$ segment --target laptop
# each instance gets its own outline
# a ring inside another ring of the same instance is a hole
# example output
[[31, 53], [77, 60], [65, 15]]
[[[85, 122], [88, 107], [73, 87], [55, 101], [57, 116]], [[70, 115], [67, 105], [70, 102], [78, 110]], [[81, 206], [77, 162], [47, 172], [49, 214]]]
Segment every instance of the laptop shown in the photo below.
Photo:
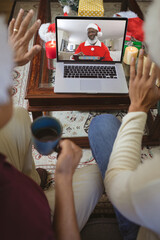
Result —
[[95, 17], [57, 16], [55, 20], [56, 28], [56, 51], [57, 56], [56, 69], [54, 93], [92, 93], [96, 94], [100, 93], [121, 94], [128, 94], [128, 89], [122, 64], [122, 60], [127, 24], [127, 18], [119, 18]]

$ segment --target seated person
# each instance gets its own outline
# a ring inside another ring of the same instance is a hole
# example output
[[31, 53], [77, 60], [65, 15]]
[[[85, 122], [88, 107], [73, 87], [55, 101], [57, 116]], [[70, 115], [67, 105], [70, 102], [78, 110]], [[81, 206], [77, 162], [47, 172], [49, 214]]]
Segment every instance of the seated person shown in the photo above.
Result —
[[[69, 140], [65, 140], [60, 142], [61, 151], [58, 156], [55, 175], [55, 185], [48, 191], [43, 191], [40, 186], [41, 178], [36, 170], [32, 154], [31, 129], [30, 131], [31, 121], [27, 111], [22, 108], [13, 109], [13, 105], [10, 92], [11, 82], [11, 78], [10, 74], [13, 64], [11, 51], [7, 43], [7, 30], [2, 18], [0, 18], [0, 23], [2, 34], [0, 36], [0, 70], [1, 74], [0, 81], [0, 189], [1, 193], [0, 198], [0, 208], [1, 218], [0, 222], [1, 228], [1, 239], [6, 240], [14, 239], [21, 240], [43, 239], [74, 240], [80, 240], [79, 232], [87, 221], [91, 213], [103, 192], [103, 186], [101, 177], [98, 168], [94, 165], [75, 171], [82, 155], [81, 149]], [[14, 61], [17, 65], [21, 66], [29, 62], [41, 49], [40, 45], [35, 45], [28, 50], [29, 42], [39, 27], [41, 22], [39, 19], [27, 30], [34, 13], [32, 9], [24, 18], [24, 10], [21, 9], [16, 20], [14, 19], [10, 22], [9, 29], [9, 40], [14, 50]], [[52, 219], [54, 214], [54, 220]]]
[[[90, 145], [94, 156], [98, 164], [104, 179], [105, 189], [111, 201], [115, 207], [116, 214], [124, 240], [160, 240], [160, 222], [159, 224], [160, 214], [159, 206], [160, 198], [160, 156], [154, 154], [153, 159], [149, 161], [145, 161], [141, 164], [141, 147], [143, 134], [147, 119], [147, 114], [151, 107], [155, 105], [160, 99], [160, 89], [156, 84], [157, 79], [160, 79], [160, 45], [159, 47], [160, 38], [159, 31], [157, 31], [160, 21], [160, 1], [156, 0], [151, 5], [146, 16], [144, 27], [145, 31], [145, 39], [151, 58], [149, 56], [144, 66], [143, 50], [140, 51], [138, 63], [136, 71], [136, 60], [132, 59], [130, 71], [129, 91], [130, 103], [128, 114], [122, 119], [122, 125], [117, 118], [110, 114], [105, 114], [95, 117], [90, 125], [89, 132]], [[157, 64], [152, 67], [152, 60]]]
[[[103, 35], [102, 34], [100, 27], [96, 24], [92, 23], [88, 25], [86, 31], [87, 29], [87, 36], [88, 36], [86, 41], [80, 44], [78, 48], [76, 49], [75, 54], [75, 55], [84, 56], [84, 55], [89, 56], [94, 56], [101, 57], [102, 59], [102, 61], [113, 61], [113, 59], [111, 57], [108, 49], [103, 42], [100, 42], [99, 37]], [[73, 54], [73, 58], [75, 58], [74, 56]]]

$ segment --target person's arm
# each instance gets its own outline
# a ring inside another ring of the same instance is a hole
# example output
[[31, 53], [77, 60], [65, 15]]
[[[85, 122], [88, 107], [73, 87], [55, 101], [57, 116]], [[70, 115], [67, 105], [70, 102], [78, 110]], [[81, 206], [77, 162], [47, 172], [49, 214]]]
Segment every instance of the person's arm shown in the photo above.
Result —
[[73, 55], [71, 57], [72, 60], [77, 60], [75, 61], [79, 60], [77, 56], [83, 56], [84, 55], [81, 49], [81, 44], [80, 44]]
[[21, 66], [26, 64], [27, 63], [41, 50], [41, 46], [39, 45], [35, 45], [29, 49], [29, 43], [32, 38], [39, 28], [41, 24], [41, 20], [38, 19], [32, 26], [28, 28], [29, 25], [34, 14], [34, 10], [30, 10], [26, 16], [24, 18], [24, 10], [22, 9], [21, 8], [16, 19], [13, 18], [10, 23], [8, 29], [8, 34], [9, 42], [11, 45], [13, 49], [14, 53], [14, 61], [17, 66]]
[[72, 186], [72, 178], [75, 170], [81, 158], [82, 154], [82, 153], [81, 149], [72, 142], [68, 140], [65, 140], [60, 142], [61, 151], [58, 157], [57, 164], [56, 163], [55, 182], [55, 209], [54, 220], [53, 222], [57, 240], [80, 240], [80, 236], [77, 222], [75, 210], [73, 193]]
[[80, 44], [76, 50], [74, 54], [81, 56], [83, 56], [84, 55], [82, 51], [82, 47], [81, 49], [82, 44]]
[[119, 209], [122, 214], [131, 220], [136, 222], [142, 225], [142, 223], [136, 210], [136, 205], [134, 205], [134, 195], [137, 191], [145, 186], [149, 182], [157, 178], [157, 162], [152, 162], [152, 172], [151, 170], [151, 166], [146, 163], [141, 166], [140, 162], [141, 152], [141, 143], [145, 125], [147, 117], [147, 113], [151, 106], [157, 102], [160, 97], [160, 89], [155, 85], [156, 79], [156, 69], [155, 66], [150, 77], [149, 74], [151, 66], [151, 62], [148, 58], [143, 75], [143, 53], [141, 52], [139, 59], [137, 73], [136, 75], [135, 70], [135, 63], [133, 60], [131, 66], [130, 79], [129, 94], [131, 102], [129, 109], [129, 113], [124, 117], [115, 142], [113, 148], [108, 167], [105, 177], [105, 185], [108, 195], [115, 207]]

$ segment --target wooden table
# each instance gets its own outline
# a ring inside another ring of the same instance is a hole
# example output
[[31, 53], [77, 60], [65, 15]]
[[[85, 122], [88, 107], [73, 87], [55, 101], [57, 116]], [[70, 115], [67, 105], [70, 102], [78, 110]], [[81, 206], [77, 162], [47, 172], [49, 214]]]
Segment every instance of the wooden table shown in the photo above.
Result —
[[[58, 94], [54, 93], [54, 88], [48, 86], [49, 78], [49, 71], [47, 68], [47, 60], [45, 56], [45, 52], [43, 48], [42, 51], [32, 60], [30, 68], [27, 87], [26, 92], [26, 98], [29, 102], [28, 111], [32, 112], [33, 118], [43, 115], [43, 112], [54, 111], [71, 111], [75, 110], [80, 111], [96, 111], [117, 110], [121, 110], [128, 109], [129, 103], [130, 103], [128, 94]], [[160, 118], [158, 115], [154, 121], [152, 115], [150, 112], [148, 115], [147, 127], [148, 125], [148, 135], [143, 137], [143, 145], [156, 145], [160, 143]], [[41, 0], [40, 2], [38, 16], [43, 22], [41, 23], [50, 22], [50, 2], [47, 0]], [[89, 146], [88, 137], [76, 137], [71, 139], [80, 146], [84, 148], [88, 148]], [[38, 35], [35, 38], [35, 43], [40, 45], [41, 41]], [[159, 131], [156, 131], [158, 127]]]

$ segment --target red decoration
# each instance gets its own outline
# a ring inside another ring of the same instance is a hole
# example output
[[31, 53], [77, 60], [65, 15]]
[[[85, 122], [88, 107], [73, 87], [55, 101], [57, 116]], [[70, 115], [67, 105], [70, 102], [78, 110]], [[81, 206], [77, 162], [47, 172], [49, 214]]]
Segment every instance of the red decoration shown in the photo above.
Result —
[[52, 59], [56, 58], [56, 41], [48, 41], [50, 42], [45, 43], [46, 54], [47, 58]]
[[68, 16], [67, 11], [66, 13], [65, 11], [64, 16]]
[[127, 32], [130, 32], [134, 38], [140, 41], [143, 41], [144, 39], [143, 23], [145, 22], [138, 17], [134, 18], [129, 18], [128, 21]]
[[132, 36], [132, 33], [127, 31], [126, 34], [126, 40], [125, 38], [126, 41], [130, 41]]
[[55, 23], [51, 24], [50, 24], [48, 28], [48, 32], [52, 32], [55, 33]]

